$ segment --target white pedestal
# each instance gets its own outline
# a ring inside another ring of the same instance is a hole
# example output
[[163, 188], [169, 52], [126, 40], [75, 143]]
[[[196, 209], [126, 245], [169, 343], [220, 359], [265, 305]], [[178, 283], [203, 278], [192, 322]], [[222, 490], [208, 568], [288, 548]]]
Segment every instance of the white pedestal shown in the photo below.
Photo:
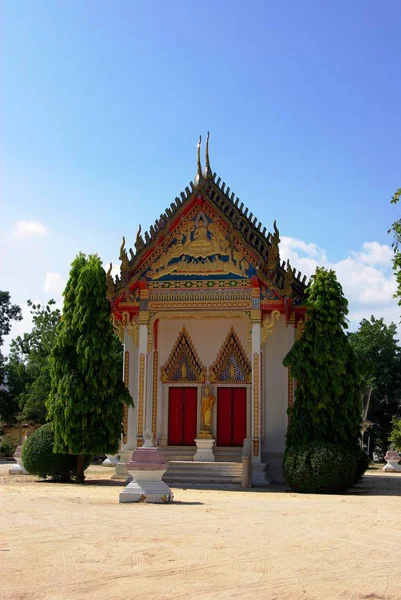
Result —
[[17, 462], [17, 464], [13, 466], [13, 467], [9, 469], [9, 474], [12, 475], [28, 475], [29, 473], [24, 469], [21, 458], [22, 446], [18, 446], [15, 451], [14, 456], [14, 457]]
[[143, 502], [158, 503], [168, 503], [173, 501], [173, 493], [165, 482], [160, 480], [167, 469], [161, 470], [146, 471], [144, 470], [136, 471], [130, 470], [134, 480], [126, 486], [119, 496], [119, 503]]
[[119, 461], [118, 459], [118, 455], [107, 455], [107, 458], [103, 461], [101, 466], [108, 467], [116, 467]]
[[133, 452], [131, 459], [126, 465], [127, 470], [132, 475], [133, 481], [127, 485], [119, 495], [119, 503], [143, 502], [150, 503], [167, 503], [172, 502], [174, 497], [172, 492], [166, 483], [161, 480], [168, 467], [168, 465], [159, 449], [152, 446], [152, 432], [148, 429], [144, 434], [144, 438], [145, 442], [144, 447], [138, 448]]
[[384, 458], [387, 462], [387, 464], [383, 467], [383, 471], [386, 472], [401, 472], [401, 466], [399, 463], [401, 457], [400, 456], [398, 452], [392, 451], [387, 451], [387, 452]]
[[12, 475], [28, 475], [29, 473], [25, 470], [21, 464], [17, 464], [15, 465], [9, 469], [9, 474]]
[[197, 451], [192, 459], [196, 462], [215, 462], [215, 458], [213, 450], [215, 444], [215, 440], [210, 438], [196, 438], [195, 440], [197, 448]]

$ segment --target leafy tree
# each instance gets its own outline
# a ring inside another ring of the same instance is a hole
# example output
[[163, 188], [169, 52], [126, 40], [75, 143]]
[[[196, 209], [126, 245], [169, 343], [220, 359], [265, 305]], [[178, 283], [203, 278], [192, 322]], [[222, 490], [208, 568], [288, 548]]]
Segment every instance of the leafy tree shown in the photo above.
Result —
[[[398, 304], [401, 308], [401, 217], [393, 223], [391, 229], [390, 227], [389, 233], [393, 233], [394, 237], [394, 240], [392, 245], [394, 253], [393, 264], [393, 269], [395, 274], [397, 285], [397, 289], [394, 295], [395, 298], [398, 298]], [[401, 197], [401, 188], [399, 188], [393, 196], [390, 202], [394, 204], [398, 203]]]
[[394, 445], [397, 451], [401, 452], [401, 418], [393, 418], [392, 424], [393, 426], [391, 433], [389, 437], [389, 441]]
[[17, 407], [9, 393], [6, 382], [5, 359], [1, 351], [1, 347], [4, 343], [3, 338], [11, 332], [11, 321], [18, 321], [22, 320], [21, 310], [19, 306], [11, 303], [9, 292], [0, 291], [0, 418], [7, 421], [13, 419]]
[[368, 419], [377, 425], [372, 430], [373, 441], [371, 445], [372, 450], [377, 444], [385, 451], [393, 417], [401, 414], [401, 348], [397, 340], [397, 332], [395, 323], [387, 326], [382, 319], [377, 319], [372, 315], [370, 320], [362, 319], [358, 331], [348, 334], [349, 341], [360, 361], [365, 385], [373, 387], [372, 391], [368, 415]]
[[55, 452], [67, 452], [78, 455], [77, 481], [84, 482], [83, 459], [85, 455], [117, 452], [122, 429], [123, 407], [124, 403], [131, 403], [131, 398], [122, 381], [120, 364], [116, 360], [115, 337], [110, 319], [110, 305], [106, 297], [106, 275], [100, 259], [97, 255], [86, 256], [80, 252], [73, 262], [69, 278], [64, 293], [64, 303], [63, 314], [51, 359], [51, 391], [47, 403], [50, 418], [53, 422]]
[[33, 325], [32, 331], [16, 338], [11, 344], [9, 360], [7, 366], [7, 376], [10, 392], [15, 402], [20, 406], [20, 419], [42, 423], [46, 422], [46, 412], [45, 402], [50, 392], [51, 383], [49, 357], [56, 338], [57, 325], [60, 321], [61, 315], [60, 310], [54, 307], [56, 301], [50, 300], [46, 305], [34, 304], [29, 299], [27, 303], [31, 310]]
[[289, 422], [286, 443], [287, 450], [317, 441], [336, 443], [346, 448], [356, 449], [361, 425], [361, 381], [357, 359], [344, 331], [347, 327], [346, 317], [348, 304], [334, 271], [318, 267], [308, 289], [307, 305], [308, 317], [302, 337], [297, 341], [284, 359], [283, 364], [291, 369], [291, 374], [297, 381], [294, 406], [289, 409]]

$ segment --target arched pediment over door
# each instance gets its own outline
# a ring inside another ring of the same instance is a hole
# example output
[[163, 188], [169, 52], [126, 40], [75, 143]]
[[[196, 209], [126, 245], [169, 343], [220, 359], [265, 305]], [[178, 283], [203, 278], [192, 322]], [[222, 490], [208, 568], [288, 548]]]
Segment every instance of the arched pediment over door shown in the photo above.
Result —
[[240, 340], [232, 326], [221, 348], [215, 361], [209, 368], [209, 380], [214, 383], [235, 384], [248, 384], [252, 382], [252, 369], [251, 364], [247, 357]]
[[161, 380], [165, 383], [202, 383], [206, 381], [206, 369], [200, 360], [189, 334], [184, 326], [180, 333], [166, 362], [161, 368]]

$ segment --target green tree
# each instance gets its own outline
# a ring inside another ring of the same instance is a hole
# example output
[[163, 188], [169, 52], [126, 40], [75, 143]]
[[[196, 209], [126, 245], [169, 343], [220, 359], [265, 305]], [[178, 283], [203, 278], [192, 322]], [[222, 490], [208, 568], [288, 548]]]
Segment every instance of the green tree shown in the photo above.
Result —
[[[390, 227], [389, 233], [393, 233], [394, 239], [392, 245], [394, 253], [393, 264], [393, 268], [396, 279], [397, 285], [397, 289], [394, 295], [394, 297], [398, 299], [398, 304], [401, 308], [401, 217], [393, 223], [391, 229]], [[390, 203], [397, 204], [401, 197], [401, 188], [399, 188], [393, 196]]]
[[381, 446], [383, 451], [386, 450], [393, 417], [401, 414], [401, 348], [397, 340], [397, 332], [395, 323], [387, 326], [382, 319], [377, 319], [372, 315], [370, 320], [362, 319], [358, 331], [348, 334], [349, 341], [360, 361], [365, 385], [373, 387], [369, 408], [368, 419], [377, 425], [372, 430], [372, 450], [376, 444]]
[[13, 397], [9, 394], [8, 385], [6, 379], [6, 361], [1, 351], [1, 347], [4, 342], [4, 337], [10, 333], [12, 320], [17, 321], [22, 320], [21, 310], [19, 306], [11, 303], [9, 292], [0, 291], [0, 418], [6, 421], [13, 420], [18, 409], [18, 405], [13, 401]]
[[33, 325], [32, 331], [16, 338], [11, 344], [9, 359], [6, 367], [10, 393], [18, 404], [20, 411], [20, 419], [42, 423], [46, 422], [46, 409], [45, 402], [50, 392], [51, 381], [49, 360], [51, 351], [56, 338], [57, 327], [61, 317], [60, 309], [55, 308], [55, 300], [50, 300], [46, 305], [34, 304], [29, 299], [27, 303], [31, 310]]
[[389, 440], [394, 446], [398, 452], [401, 452], [401, 418], [397, 418], [395, 417], [392, 421], [392, 430], [390, 436], [389, 435]]
[[67, 452], [78, 455], [77, 481], [84, 482], [83, 459], [85, 455], [117, 452], [122, 429], [123, 405], [131, 403], [131, 398], [122, 381], [120, 364], [116, 361], [115, 338], [110, 318], [110, 305], [106, 297], [106, 275], [100, 259], [97, 255], [86, 256], [80, 253], [73, 262], [68, 283], [65, 288], [63, 314], [51, 359], [51, 391], [47, 404], [49, 417], [53, 422], [55, 441], [54, 448], [55, 452]]
[[294, 406], [289, 409], [289, 422], [286, 443], [287, 449], [318, 441], [335, 443], [350, 449], [356, 449], [361, 425], [361, 381], [357, 359], [344, 331], [347, 327], [346, 317], [348, 304], [334, 271], [318, 267], [307, 291], [307, 311], [308, 317], [302, 337], [294, 345], [283, 361], [284, 365], [290, 368], [291, 374], [297, 381]]

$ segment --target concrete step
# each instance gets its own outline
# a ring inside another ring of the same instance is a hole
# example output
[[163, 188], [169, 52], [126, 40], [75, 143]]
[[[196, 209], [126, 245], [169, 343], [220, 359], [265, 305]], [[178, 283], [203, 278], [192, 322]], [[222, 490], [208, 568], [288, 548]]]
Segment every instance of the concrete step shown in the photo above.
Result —
[[204, 462], [182, 461], [171, 461], [169, 467], [164, 476], [163, 480], [172, 485], [175, 483], [209, 483], [240, 484], [242, 479], [242, 464], [235, 462]]
[[213, 450], [216, 458], [216, 461], [221, 462], [238, 462], [238, 463], [242, 462], [242, 447], [217, 447]]

